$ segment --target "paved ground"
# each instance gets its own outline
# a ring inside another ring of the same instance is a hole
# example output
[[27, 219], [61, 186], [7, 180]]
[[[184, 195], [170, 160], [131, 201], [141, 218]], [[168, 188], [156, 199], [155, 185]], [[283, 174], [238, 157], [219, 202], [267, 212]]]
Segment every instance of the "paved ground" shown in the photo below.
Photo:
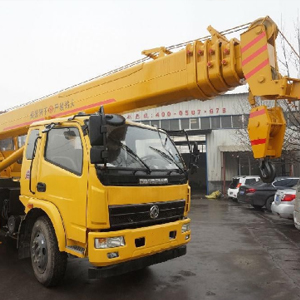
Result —
[[146, 300], [163, 299], [167, 300], [172, 299], [213, 299], [229, 300], [238, 299], [300, 299], [300, 232], [294, 228], [292, 221], [281, 219], [264, 211], [256, 211], [248, 206], [238, 204], [229, 200], [209, 200], [194, 196], [192, 207], [190, 215], [192, 219], [192, 240], [188, 247], [188, 254], [178, 259], [154, 266], [142, 271], [104, 280], [87, 280], [87, 273], [88, 264], [86, 260], [75, 259], [69, 259], [67, 274], [61, 286], [53, 289], [45, 289], [34, 279], [29, 260], [17, 261], [17, 253], [12, 244], [5, 242], [1, 237], [0, 252], [0, 300], [49, 300], [120, 299], [141, 299]]

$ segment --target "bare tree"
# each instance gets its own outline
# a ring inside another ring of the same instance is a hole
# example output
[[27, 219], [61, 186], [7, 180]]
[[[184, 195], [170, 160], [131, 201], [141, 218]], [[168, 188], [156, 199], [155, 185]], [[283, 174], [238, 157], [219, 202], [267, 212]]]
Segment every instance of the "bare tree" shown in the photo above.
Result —
[[[300, 55], [299, 57], [300, 49], [300, 25], [299, 14], [296, 21], [294, 24], [294, 30], [289, 38], [291, 40], [291, 44], [282, 32], [285, 32], [283, 22], [281, 22], [280, 41], [281, 46], [278, 52], [279, 53], [278, 58], [281, 67], [280, 69], [281, 73], [286, 75], [290, 77], [296, 77], [300, 78]], [[283, 149], [293, 153], [300, 151], [300, 101], [291, 102], [287, 100], [284, 101], [281, 101], [281, 106], [284, 110], [287, 124], [287, 128], [284, 143], [284, 147]]]

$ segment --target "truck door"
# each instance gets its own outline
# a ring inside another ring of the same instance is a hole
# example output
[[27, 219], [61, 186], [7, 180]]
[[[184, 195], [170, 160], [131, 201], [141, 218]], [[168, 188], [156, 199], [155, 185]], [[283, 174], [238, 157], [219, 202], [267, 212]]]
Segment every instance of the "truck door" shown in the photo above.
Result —
[[46, 133], [45, 139], [43, 139], [44, 143], [43, 155], [41, 155], [39, 171], [38, 171], [36, 187], [36, 197], [54, 203], [60, 212], [68, 239], [85, 243], [86, 239], [86, 214], [87, 192], [87, 176], [88, 168], [86, 148], [81, 129], [73, 125], [68, 127], [55, 127]]

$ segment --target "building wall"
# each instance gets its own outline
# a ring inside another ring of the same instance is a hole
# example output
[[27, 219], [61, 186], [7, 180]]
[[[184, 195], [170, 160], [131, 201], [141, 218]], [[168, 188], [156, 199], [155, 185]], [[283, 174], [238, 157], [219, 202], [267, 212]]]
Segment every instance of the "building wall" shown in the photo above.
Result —
[[[228, 129], [226, 130], [214, 130], [209, 134], [207, 134], [207, 166], [208, 188], [208, 193], [217, 190], [223, 191], [224, 187], [226, 188], [234, 176], [238, 175], [238, 160], [233, 156], [231, 160], [228, 156], [226, 152], [220, 152], [220, 146], [230, 146], [234, 151], [234, 145], [238, 144], [237, 143], [236, 134], [236, 129]], [[225, 158], [225, 163], [223, 161]]]

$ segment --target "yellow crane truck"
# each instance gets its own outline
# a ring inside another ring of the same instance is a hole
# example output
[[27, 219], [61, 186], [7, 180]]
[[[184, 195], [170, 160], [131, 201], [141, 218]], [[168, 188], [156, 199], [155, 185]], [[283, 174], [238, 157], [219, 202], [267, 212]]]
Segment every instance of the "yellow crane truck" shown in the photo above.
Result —
[[226, 36], [209, 26], [210, 37], [186, 43], [179, 51], [164, 47], [143, 51], [147, 60], [8, 111], [0, 115], [0, 229], [5, 235], [16, 239], [20, 258], [31, 257], [32, 265], [37, 280], [46, 286], [53, 286], [59, 283], [65, 273], [68, 254], [81, 258], [88, 258], [91, 265], [88, 277], [97, 278], [120, 274], [184, 255], [191, 237], [189, 213], [191, 192], [188, 184], [187, 169], [173, 142], [164, 130], [125, 120], [120, 114], [130, 111], [194, 99], [208, 100], [246, 82], [249, 84], [249, 101], [252, 106], [249, 124], [249, 134], [255, 158], [261, 159], [262, 178], [266, 181], [271, 180], [274, 174], [269, 158], [280, 157], [285, 127], [285, 121], [280, 107], [276, 106], [268, 110], [265, 106], [256, 107], [255, 102], [256, 97], [275, 100], [281, 99], [300, 100], [300, 80], [281, 76], [278, 70], [275, 46], [275, 40], [278, 32], [277, 25], [268, 17], [255, 21], [244, 29], [240, 41], [236, 39], [227, 40]]

